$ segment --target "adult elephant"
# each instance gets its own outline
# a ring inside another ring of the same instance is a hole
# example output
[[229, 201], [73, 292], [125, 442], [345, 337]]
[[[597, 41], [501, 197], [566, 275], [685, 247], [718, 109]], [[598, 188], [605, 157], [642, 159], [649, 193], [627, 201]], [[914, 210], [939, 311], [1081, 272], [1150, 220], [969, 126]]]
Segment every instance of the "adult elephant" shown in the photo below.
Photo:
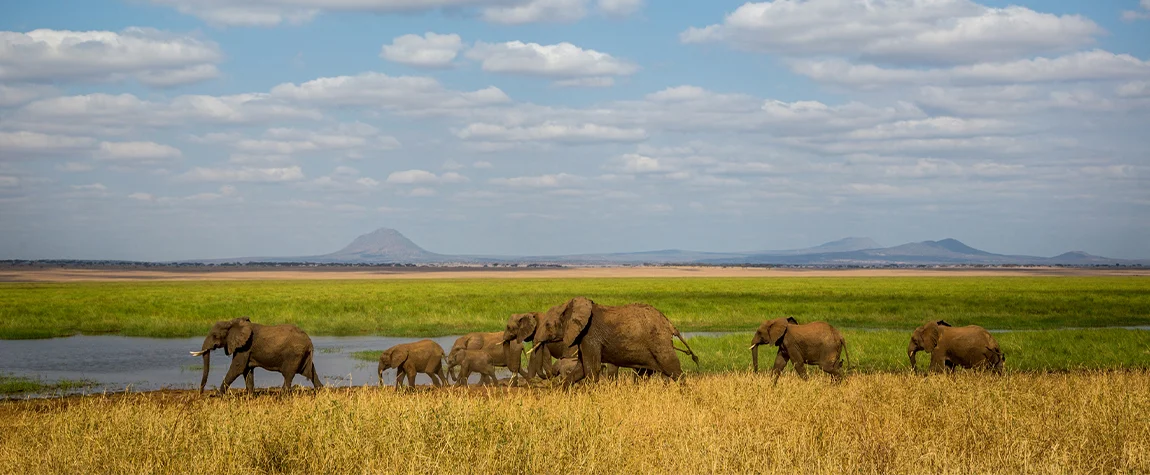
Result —
[[[595, 382], [604, 363], [626, 368], [656, 372], [677, 380], [683, 373], [675, 351], [680, 351], [690, 355], [697, 365], [699, 360], [674, 325], [657, 309], [649, 305], [636, 303], [619, 306], [604, 306], [584, 297], [578, 297], [549, 309], [533, 335], [536, 345], [544, 345], [561, 341], [564, 349], [575, 348], [580, 364], [564, 381], [565, 388], [589, 376]], [[672, 340], [676, 337], [686, 346], [686, 350], [675, 347]]]
[[942, 320], [929, 322], [919, 327], [913, 332], [907, 351], [911, 367], [917, 371], [916, 356], [917, 351], [927, 351], [931, 356], [929, 372], [939, 372], [959, 366], [966, 368], [985, 368], [1000, 374], [1003, 370], [1005, 357], [993, 336], [985, 328], [975, 325], [955, 327]]
[[[517, 364], [511, 354], [517, 351], [514, 347], [522, 348], [525, 342], [534, 343], [528, 354], [528, 366], [523, 376], [529, 381], [537, 376], [543, 379], [556, 375], [551, 359], [574, 355], [575, 350], [564, 346], [560, 338], [548, 343], [548, 339], [560, 334], [560, 322], [561, 312], [556, 311], [559, 305], [546, 312], [530, 312], [511, 315], [502, 335], [503, 347], [505, 361]], [[514, 373], [519, 373], [510, 364], [508, 368]], [[536, 338], [536, 335], [544, 335], [546, 338]]]
[[777, 383], [778, 378], [788, 363], [793, 363], [795, 371], [802, 379], [807, 379], [805, 365], [817, 365], [837, 381], [843, 379], [842, 362], [841, 357], [845, 348], [845, 340], [837, 330], [825, 322], [812, 322], [800, 325], [792, 316], [764, 321], [753, 336], [750, 348], [753, 362], [753, 370], [758, 373], [758, 347], [765, 344], [777, 346], [778, 350], [773, 369], [773, 382]]
[[281, 373], [284, 379], [283, 390], [290, 390], [294, 374], [301, 374], [310, 380], [315, 388], [324, 387], [315, 370], [313, 362], [314, 348], [309, 336], [296, 326], [288, 324], [270, 326], [252, 323], [247, 316], [235, 319], [216, 322], [204, 340], [201, 351], [190, 353], [194, 356], [203, 356], [203, 369], [200, 392], [204, 390], [209, 372], [211, 351], [223, 347], [226, 354], [232, 356], [231, 364], [219, 390], [223, 394], [237, 377], [243, 376], [247, 390], [254, 391], [254, 367]]
[[455, 378], [454, 368], [459, 365], [450, 362], [459, 360], [455, 357], [460, 351], [477, 350], [487, 353], [493, 366], [508, 368], [514, 375], [527, 376], [526, 372], [522, 367], [521, 355], [523, 348], [522, 343], [512, 341], [509, 350], [506, 355], [502, 347], [504, 332], [473, 332], [460, 337], [455, 341], [448, 354], [447, 359], [449, 363], [447, 372], [450, 377]]

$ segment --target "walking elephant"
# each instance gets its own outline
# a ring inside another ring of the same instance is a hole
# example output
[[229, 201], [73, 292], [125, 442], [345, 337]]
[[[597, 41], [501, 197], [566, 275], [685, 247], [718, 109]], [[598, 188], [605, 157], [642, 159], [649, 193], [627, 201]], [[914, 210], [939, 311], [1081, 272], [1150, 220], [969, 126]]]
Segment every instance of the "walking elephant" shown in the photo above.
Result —
[[841, 381], [844, 376], [841, 357], [846, 348], [844, 339], [836, 329], [824, 322], [812, 322], [800, 325], [792, 316], [764, 321], [755, 333], [750, 346], [754, 371], [758, 372], [758, 346], [763, 345], [776, 345], [778, 350], [773, 368], [773, 383], [777, 383], [778, 378], [788, 363], [793, 363], [795, 371], [801, 378], [807, 379], [805, 365], [817, 365], [837, 381]]
[[490, 358], [491, 364], [495, 367], [506, 367], [515, 375], [527, 377], [527, 373], [522, 367], [521, 355], [523, 348], [522, 343], [514, 341], [510, 342], [510, 351], [506, 355], [502, 349], [503, 339], [503, 332], [474, 332], [462, 336], [455, 341], [447, 356], [448, 362], [447, 372], [449, 377], [456, 378], [455, 369], [458, 363], [453, 363], [453, 359], [458, 352], [468, 350], [479, 350], [487, 353]]
[[422, 372], [429, 376], [435, 386], [441, 386], [445, 384], [446, 378], [443, 362], [445, 356], [442, 347], [437, 343], [429, 339], [396, 345], [382, 352], [379, 360], [378, 369], [379, 385], [383, 386], [383, 374], [386, 369], [397, 368], [395, 384], [396, 389], [399, 389], [402, 379], [406, 375], [409, 387], [414, 387], [416, 374]]
[[929, 322], [917, 328], [913, 333], [907, 351], [911, 367], [917, 372], [916, 355], [918, 351], [927, 351], [931, 356], [929, 372], [938, 372], [956, 367], [989, 369], [997, 373], [1002, 373], [1005, 357], [998, 344], [991, 334], [985, 329], [976, 325], [954, 327], [942, 320], [933, 322]]
[[[697, 365], [699, 360], [674, 325], [657, 309], [649, 305], [636, 303], [619, 306], [604, 306], [584, 297], [578, 297], [551, 308], [539, 319], [540, 323], [533, 335], [536, 349], [554, 342], [562, 342], [563, 348], [574, 348], [581, 365], [564, 380], [564, 388], [587, 377], [597, 381], [604, 362], [618, 367], [654, 371], [672, 379], [679, 379], [683, 373], [675, 351], [680, 351], [690, 355]], [[686, 346], [685, 350], [675, 347], [672, 340], [677, 337]], [[516, 332], [509, 322], [504, 338]]]
[[483, 349], [465, 349], [453, 352], [447, 357], [449, 367], [460, 366], [459, 373], [454, 376], [448, 369], [448, 378], [455, 378], [455, 384], [459, 386], [466, 386], [469, 377], [473, 372], [480, 373], [480, 384], [496, 384], [497, 380], [495, 376], [495, 366], [489, 353]]
[[296, 326], [287, 324], [270, 326], [252, 323], [248, 317], [216, 322], [206, 336], [200, 351], [190, 354], [203, 357], [203, 371], [200, 388], [201, 394], [206, 384], [209, 372], [211, 351], [223, 347], [226, 354], [232, 356], [231, 364], [219, 389], [224, 394], [235, 379], [243, 375], [248, 391], [254, 391], [254, 367], [281, 373], [284, 379], [283, 390], [290, 390], [294, 374], [301, 374], [310, 380], [316, 389], [324, 387], [313, 365], [314, 348], [309, 336]]
[[[549, 342], [544, 339], [537, 339], [536, 335], [557, 335], [560, 330], [559, 324], [560, 313], [550, 311], [542, 313], [536, 312], [521, 313], [511, 315], [503, 333], [503, 349], [506, 361], [515, 362], [511, 355], [515, 346], [522, 348], [525, 342], [533, 343], [532, 349], [528, 353], [528, 366], [524, 376], [528, 381], [537, 377], [546, 379], [557, 374], [550, 359], [573, 355], [575, 350], [564, 346], [560, 339]], [[514, 373], [518, 373], [512, 367], [508, 366]]]

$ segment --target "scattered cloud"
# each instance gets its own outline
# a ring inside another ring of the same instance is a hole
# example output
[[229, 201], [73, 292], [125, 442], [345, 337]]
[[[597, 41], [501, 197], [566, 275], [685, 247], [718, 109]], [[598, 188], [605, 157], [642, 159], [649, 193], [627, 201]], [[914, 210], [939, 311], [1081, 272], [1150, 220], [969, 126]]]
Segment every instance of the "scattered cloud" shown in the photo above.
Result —
[[197, 82], [216, 77], [219, 73], [214, 65], [223, 59], [218, 46], [211, 42], [190, 36], [181, 36], [146, 28], [129, 28], [120, 32], [102, 31], [75, 31], [40, 29], [27, 32], [0, 32], [0, 81], [109, 81], [132, 77], [146, 85], [164, 87]]
[[569, 186], [576, 186], [585, 182], [585, 178], [580, 176], [564, 173], [535, 176], [526, 176], [506, 178], [497, 178], [489, 180], [489, 184], [513, 188], [557, 188]]
[[585, 17], [587, 12], [586, 0], [531, 0], [512, 6], [489, 7], [483, 10], [482, 17], [485, 21], [509, 25], [516, 25], [530, 23], [573, 23]]
[[493, 87], [468, 92], [456, 91], [445, 88], [435, 78], [412, 76], [389, 76], [385, 74], [372, 72], [352, 76], [324, 77], [299, 84], [287, 83], [278, 85], [271, 90], [270, 97], [302, 104], [330, 106], [376, 107], [397, 112], [419, 115], [443, 115], [479, 107], [505, 104], [510, 102], [510, 98], [500, 89]]
[[959, 64], [1012, 59], [1020, 56], [1065, 51], [1091, 43], [1104, 30], [1090, 19], [1077, 15], [1057, 15], [1037, 12], [1024, 7], [991, 8], [966, 0], [937, 0], [926, 2], [895, 0], [864, 2], [853, 0], [777, 0], [759, 3], [747, 3], [727, 15], [723, 23], [685, 30], [679, 37], [684, 43], [725, 42], [742, 49], [790, 55], [834, 55], [858, 58], [865, 61], [910, 64]]
[[299, 166], [277, 168], [260, 168], [250, 167], [228, 168], [212, 168], [196, 167], [178, 177], [184, 181], [199, 182], [244, 182], [261, 183], [290, 182], [302, 180], [305, 176]]
[[383, 45], [381, 50], [380, 57], [387, 60], [419, 68], [444, 68], [451, 67], [457, 55], [464, 47], [460, 36], [456, 34], [439, 34], [428, 32], [423, 36], [408, 34], [395, 38], [392, 43]]
[[513, 41], [504, 43], [478, 43], [466, 53], [466, 57], [480, 62], [482, 70], [490, 72], [557, 78], [600, 78], [631, 75], [638, 71], [639, 67], [630, 62], [616, 58], [609, 54], [582, 48], [567, 42], [551, 45]]
[[93, 139], [86, 137], [80, 137], [45, 134], [25, 131], [7, 132], [0, 131], [0, 149], [5, 152], [1, 155], [4, 160], [14, 160], [28, 156], [72, 154], [91, 148], [96, 143]]
[[562, 124], [551, 122], [545, 122], [541, 124], [523, 127], [511, 127], [497, 124], [477, 123], [470, 124], [455, 134], [463, 140], [472, 140], [496, 142], [554, 142], [563, 143], [634, 142], [644, 140], [647, 136], [646, 131], [640, 128], [624, 128], [586, 123], [580, 124]]
[[598, 9], [608, 16], [621, 17], [628, 16], [636, 13], [644, 7], [644, 0], [598, 0]]
[[97, 160], [112, 162], [119, 164], [152, 164], [179, 159], [182, 155], [181, 151], [171, 146], [152, 142], [101, 142], [95, 156]]
[[1121, 16], [1123, 20], [1129, 22], [1141, 20], [1146, 20], [1150, 19], [1150, 0], [1141, 0], [1139, 4], [1140, 9], [1134, 10], [1123, 10]]
[[1092, 50], [1051, 58], [1042, 57], [997, 63], [985, 63], [941, 69], [905, 69], [887, 68], [871, 65], [856, 65], [843, 60], [791, 60], [791, 68], [796, 72], [821, 82], [864, 88], [921, 84], [956, 84], [960, 85], [1013, 84], [1097, 80], [1119, 80], [1150, 76], [1150, 61], [1144, 61], [1127, 54], [1116, 54], [1101, 50]]
[[386, 183], [393, 184], [407, 185], [414, 184], [441, 184], [464, 183], [470, 181], [467, 177], [455, 172], [448, 172], [438, 175], [428, 171], [422, 170], [415, 169], [402, 171], [393, 172], [386, 178]]

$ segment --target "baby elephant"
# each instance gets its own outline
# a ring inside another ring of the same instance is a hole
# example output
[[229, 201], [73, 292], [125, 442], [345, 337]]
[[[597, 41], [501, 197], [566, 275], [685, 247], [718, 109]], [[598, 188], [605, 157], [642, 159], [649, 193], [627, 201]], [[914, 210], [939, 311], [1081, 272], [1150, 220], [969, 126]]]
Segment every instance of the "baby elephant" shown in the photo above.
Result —
[[453, 352], [448, 361], [449, 367], [460, 366], [459, 374], [456, 377], [456, 385], [461, 386], [466, 386], [468, 379], [472, 372], [480, 373], [480, 384], [496, 384], [497, 380], [495, 376], [495, 367], [491, 358], [488, 352], [482, 349], [476, 349], [472, 350], [465, 349]]
[[444, 351], [440, 345], [429, 339], [396, 345], [386, 350], [381, 354], [378, 367], [379, 385], [383, 386], [383, 374], [385, 370], [396, 367], [397, 371], [395, 386], [397, 390], [404, 376], [408, 378], [408, 386], [414, 387], [416, 374], [422, 372], [430, 376], [434, 385], [443, 386], [445, 379], [445, 374], [442, 362], [444, 355]]
[[927, 351], [931, 357], [929, 372], [940, 372], [946, 369], [953, 369], [956, 365], [966, 368], [979, 368], [990, 369], [997, 373], [1002, 373], [1005, 357], [996, 341], [987, 330], [979, 326], [973, 325], [961, 327], [953, 327], [945, 321], [940, 320], [935, 322], [929, 322], [917, 328], [913, 333], [907, 350], [911, 366], [917, 371], [915, 355], [919, 351]]
[[753, 337], [751, 347], [754, 371], [758, 372], [758, 346], [763, 344], [779, 346], [773, 370], [773, 383], [777, 383], [778, 378], [789, 362], [793, 363], [796, 373], [803, 379], [807, 378], [805, 365], [817, 365], [825, 372], [831, 374], [835, 381], [841, 381], [844, 375], [842, 368], [843, 363], [840, 358], [846, 349], [844, 339], [836, 329], [824, 322], [815, 322], [800, 324], [792, 317], [774, 319], [763, 322]]

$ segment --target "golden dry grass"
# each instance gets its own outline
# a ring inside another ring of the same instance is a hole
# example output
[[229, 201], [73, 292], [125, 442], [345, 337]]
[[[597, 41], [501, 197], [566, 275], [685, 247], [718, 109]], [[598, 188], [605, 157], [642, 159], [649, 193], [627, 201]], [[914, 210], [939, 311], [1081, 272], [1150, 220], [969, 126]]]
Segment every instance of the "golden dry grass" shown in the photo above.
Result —
[[0, 473], [277, 473], [704, 473], [721, 472], [832, 473], [1150, 473], [1150, 373], [1140, 371], [1049, 374], [1020, 373], [997, 377], [972, 373], [924, 378], [906, 374], [857, 375], [837, 386], [821, 375], [804, 383], [789, 373], [773, 388], [767, 376], [734, 373], [694, 378], [682, 385], [626, 381], [586, 385], [568, 393], [553, 389], [419, 390], [396, 394], [391, 388], [330, 389], [289, 395], [202, 397], [192, 393], [161, 393], [0, 403]]

